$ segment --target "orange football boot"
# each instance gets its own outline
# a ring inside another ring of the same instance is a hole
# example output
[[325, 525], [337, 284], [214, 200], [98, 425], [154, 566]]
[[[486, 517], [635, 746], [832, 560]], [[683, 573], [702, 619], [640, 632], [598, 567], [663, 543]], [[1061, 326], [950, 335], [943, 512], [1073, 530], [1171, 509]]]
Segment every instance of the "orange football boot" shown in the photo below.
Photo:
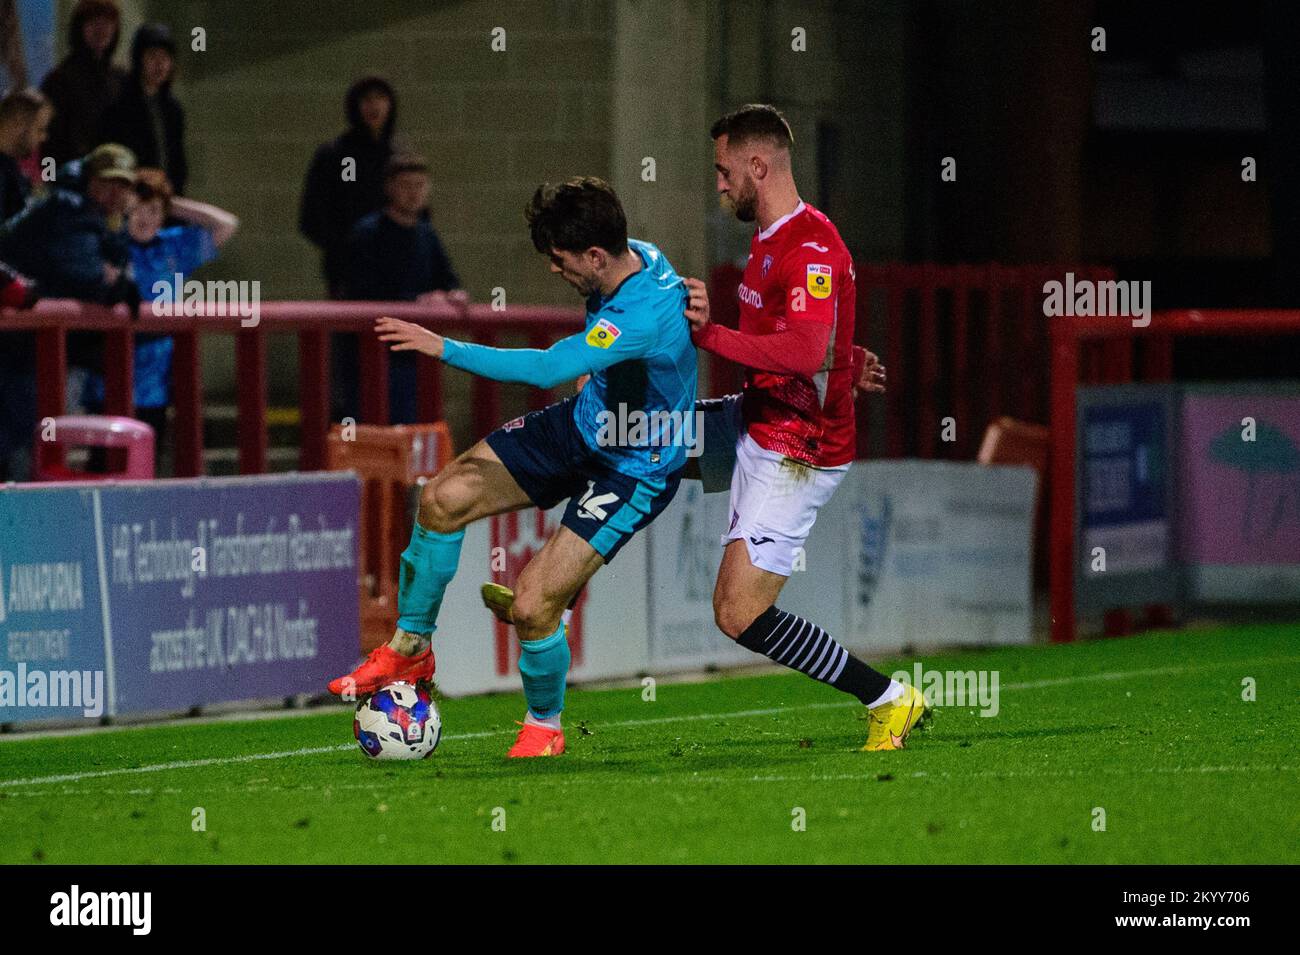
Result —
[[565, 738], [562, 730], [552, 730], [546, 727], [529, 723], [521, 723], [521, 729], [507, 756], [511, 758], [521, 757], [558, 756], [565, 752]]
[[413, 657], [400, 654], [384, 643], [372, 651], [362, 664], [349, 674], [330, 681], [328, 688], [331, 693], [341, 696], [350, 691], [352, 697], [356, 698], [373, 693], [389, 683], [400, 681], [416, 684], [420, 681], [431, 681], [435, 672], [435, 659], [430, 647]]

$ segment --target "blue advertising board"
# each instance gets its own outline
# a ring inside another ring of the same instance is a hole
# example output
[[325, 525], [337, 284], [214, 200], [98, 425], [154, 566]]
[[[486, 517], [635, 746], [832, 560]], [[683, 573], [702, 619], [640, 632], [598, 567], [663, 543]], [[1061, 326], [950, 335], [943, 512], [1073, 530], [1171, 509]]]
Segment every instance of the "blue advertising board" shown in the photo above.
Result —
[[91, 491], [67, 490], [56, 493], [20, 493], [0, 489], [0, 722], [92, 718], [107, 714], [107, 665], [103, 632], [104, 619], [95, 535], [95, 496]]
[[1182, 599], [1182, 574], [1174, 553], [1177, 511], [1174, 458], [1179, 424], [1177, 387], [1162, 382], [1081, 387], [1077, 391], [1076, 522], [1076, 606], [1082, 614], [1094, 614], [1112, 609], [1157, 604], [1180, 606]]
[[[350, 473], [273, 477], [11, 488], [0, 491], [0, 577], [4, 594], [0, 630], [0, 722], [180, 710], [215, 703], [321, 692], [327, 679], [349, 669], [358, 654], [358, 550], [359, 482]], [[54, 707], [29, 692], [42, 679], [66, 695], [75, 675], [90, 693], [102, 679], [102, 696], [90, 707]]]
[[1149, 399], [1110, 403], [1081, 403], [1080, 458], [1081, 522], [1084, 557], [1090, 561], [1095, 548], [1105, 549], [1109, 573], [1120, 573], [1165, 567], [1170, 557], [1169, 485], [1170, 471], [1167, 443], [1167, 411], [1164, 401]]

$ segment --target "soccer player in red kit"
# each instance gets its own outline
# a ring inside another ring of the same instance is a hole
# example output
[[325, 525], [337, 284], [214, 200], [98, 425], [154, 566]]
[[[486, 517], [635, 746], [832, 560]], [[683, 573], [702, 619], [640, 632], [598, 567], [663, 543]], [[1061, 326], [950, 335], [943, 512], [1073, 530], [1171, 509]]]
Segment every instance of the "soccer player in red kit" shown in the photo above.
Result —
[[821, 507], [829, 499], [855, 457], [854, 356], [855, 275], [851, 256], [830, 219], [800, 199], [791, 169], [792, 132], [783, 116], [770, 105], [747, 105], [719, 119], [712, 128], [718, 193], [740, 221], [757, 223], [740, 289], [740, 323], [737, 331], [710, 322], [706, 285], [688, 278], [689, 302], [686, 314], [697, 346], [747, 367], [745, 387], [739, 399], [716, 402], [704, 435], [703, 457], [734, 453], [729, 526], [714, 595], [715, 620], [722, 631], [741, 645], [853, 695], [869, 708], [868, 750], [900, 749], [927, 709], [921, 692], [867, 667], [817, 624], [774, 606]]

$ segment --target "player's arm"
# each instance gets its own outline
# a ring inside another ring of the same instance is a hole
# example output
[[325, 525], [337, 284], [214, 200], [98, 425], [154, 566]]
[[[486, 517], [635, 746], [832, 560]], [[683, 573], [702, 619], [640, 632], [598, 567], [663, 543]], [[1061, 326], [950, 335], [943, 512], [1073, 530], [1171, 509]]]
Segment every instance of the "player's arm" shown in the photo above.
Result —
[[792, 275], [798, 273], [802, 284], [794, 285], [793, 277], [787, 281], [787, 326], [783, 331], [758, 335], [727, 328], [710, 322], [706, 285], [698, 279], [687, 279], [688, 301], [686, 316], [692, 327], [692, 338], [698, 347], [752, 369], [780, 374], [810, 376], [822, 368], [826, 359], [834, 317], [830, 291], [831, 277], [827, 276], [827, 294], [819, 298], [811, 293], [802, 277], [813, 273], [799, 271], [808, 265], [800, 256], [794, 266], [787, 270]]
[[395, 351], [417, 351], [443, 361], [450, 366], [497, 381], [522, 383], [541, 388], [551, 388], [584, 375], [588, 375], [630, 358], [642, 357], [646, 343], [629, 331], [616, 329], [614, 337], [596, 335], [600, 325], [559, 340], [546, 349], [498, 348], [446, 338], [415, 324], [384, 317], [376, 321], [376, 333]]

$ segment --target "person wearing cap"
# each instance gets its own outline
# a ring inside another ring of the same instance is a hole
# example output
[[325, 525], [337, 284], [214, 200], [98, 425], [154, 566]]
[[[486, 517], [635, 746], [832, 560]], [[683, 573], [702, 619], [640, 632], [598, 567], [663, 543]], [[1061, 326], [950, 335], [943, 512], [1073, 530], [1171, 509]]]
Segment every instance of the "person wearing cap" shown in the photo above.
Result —
[[68, 32], [68, 54], [42, 81], [41, 90], [53, 105], [53, 115], [45, 153], [59, 164], [83, 156], [103, 140], [100, 136], [104, 114], [119, 95], [127, 77], [126, 71], [112, 62], [120, 34], [120, 12], [116, 0], [78, 0], [73, 9]]
[[188, 166], [184, 141], [185, 119], [183, 108], [172, 92], [176, 61], [176, 44], [168, 27], [160, 23], [145, 23], [134, 34], [131, 47], [131, 72], [119, 95], [104, 117], [100, 140], [120, 143], [132, 150], [141, 166], [163, 169], [177, 195], [183, 194], [188, 177]]
[[128, 243], [124, 227], [125, 216], [132, 201], [136, 164], [134, 155], [122, 145], [110, 143], [98, 146], [83, 160], [84, 194], [57, 187], [0, 226], [0, 259], [38, 282], [47, 297], [68, 297], [104, 304], [137, 300], [134, 285], [127, 273]]
[[[133, 199], [135, 157], [120, 144], [103, 144], [83, 159], [84, 193], [57, 187], [0, 225], [0, 260], [37, 282], [44, 296], [76, 299], [106, 305], [124, 302], [133, 305], [140, 300], [128, 267], [129, 246], [124, 219]], [[5, 468], [9, 480], [26, 480], [30, 466], [28, 450], [35, 425], [35, 390], [34, 357], [22, 359], [29, 367], [5, 370], [12, 378], [1, 409], [9, 439], [0, 441], [9, 458]], [[67, 335], [69, 378], [74, 395], [99, 363], [100, 336], [86, 332]]]

